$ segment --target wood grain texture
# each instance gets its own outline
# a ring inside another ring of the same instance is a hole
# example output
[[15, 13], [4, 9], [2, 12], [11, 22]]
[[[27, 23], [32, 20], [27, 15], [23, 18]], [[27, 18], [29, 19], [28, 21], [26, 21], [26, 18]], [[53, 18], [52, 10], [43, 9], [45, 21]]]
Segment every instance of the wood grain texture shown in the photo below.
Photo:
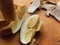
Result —
[[[40, 29], [40, 34], [37, 34], [37, 36], [38, 36], [36, 41], [35, 44], [36, 45], [60, 45], [60, 22], [59, 22], [53, 17], [52, 16], [48, 17], [47, 18], [46, 14], [44, 10], [41, 10], [36, 12], [33, 14], [38, 14], [41, 20], [43, 20], [44, 24], [41, 30]], [[20, 36], [19, 37], [20, 33], [20, 32], [15, 33], [17, 34], [6, 36], [0, 36], [0, 45], [22, 45], [19, 38]], [[30, 4], [33, 0], [13, 0], [20, 4], [23, 4], [21, 3], [26, 4], [27, 8], [28, 8]], [[32, 14], [29, 14], [26, 10], [26, 17], [25, 17], [27, 20], [27, 16], [28, 17]], [[56, 2], [57, 4], [57, 0], [53, 0]]]

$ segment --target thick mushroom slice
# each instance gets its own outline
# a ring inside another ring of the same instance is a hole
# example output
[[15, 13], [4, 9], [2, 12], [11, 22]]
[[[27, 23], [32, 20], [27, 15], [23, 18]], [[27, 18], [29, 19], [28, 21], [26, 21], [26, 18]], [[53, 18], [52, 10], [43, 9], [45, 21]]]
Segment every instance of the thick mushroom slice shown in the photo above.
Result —
[[40, 7], [41, 3], [40, 5], [40, 0], [34, 0], [34, 2], [29, 6], [28, 11], [29, 13], [33, 13], [36, 9]]
[[17, 5], [17, 9], [15, 10], [16, 14], [16, 20], [14, 21], [13, 22], [11, 26], [12, 30], [12, 33], [16, 33], [21, 27], [24, 20], [25, 15], [26, 7], [25, 5], [21, 6], [21, 7]]
[[36, 32], [40, 30], [43, 23], [40, 21], [39, 22], [39, 18], [38, 15], [32, 15], [34, 16], [30, 16], [23, 24], [20, 32], [20, 39], [23, 44], [28, 44], [30, 41], [31, 43], [31, 41], [34, 36]]
[[50, 14], [55, 17], [59, 22], [60, 20], [60, 2], [58, 2], [57, 5], [53, 5], [49, 4], [43, 6], [46, 10], [47, 8], [47, 14], [49, 17], [49, 13]]

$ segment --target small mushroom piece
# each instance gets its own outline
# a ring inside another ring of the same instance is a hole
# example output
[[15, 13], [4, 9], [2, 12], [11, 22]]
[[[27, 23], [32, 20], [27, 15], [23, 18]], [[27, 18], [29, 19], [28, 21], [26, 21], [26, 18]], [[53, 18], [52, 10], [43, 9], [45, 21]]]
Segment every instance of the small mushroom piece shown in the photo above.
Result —
[[23, 44], [27, 44], [30, 43], [36, 32], [40, 30], [41, 28], [42, 23], [39, 23], [42, 21], [39, 21], [38, 17], [39, 19], [38, 15], [32, 15], [34, 16], [30, 16], [23, 24], [20, 32], [20, 39]]
[[41, 3], [40, 5], [40, 0], [34, 0], [34, 2], [29, 6], [28, 11], [29, 13], [33, 13], [36, 9], [40, 7]]
[[48, 4], [43, 7], [46, 9], [47, 9], [47, 14], [49, 17], [49, 13], [50, 14], [55, 17], [59, 22], [60, 20], [60, 2], [58, 2], [57, 5], [48, 5]]

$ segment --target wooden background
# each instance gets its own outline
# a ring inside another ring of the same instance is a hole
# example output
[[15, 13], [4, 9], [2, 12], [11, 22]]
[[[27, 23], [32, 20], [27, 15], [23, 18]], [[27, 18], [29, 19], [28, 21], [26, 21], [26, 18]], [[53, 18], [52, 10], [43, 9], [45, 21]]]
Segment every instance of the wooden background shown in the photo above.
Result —
[[[41, 30], [40, 29], [40, 33], [36, 36], [38, 36], [36, 41], [35, 44], [36, 45], [60, 45], [60, 22], [59, 22], [53, 17], [52, 16], [48, 17], [47, 18], [46, 14], [44, 10], [40, 10], [40, 12], [39, 10], [33, 14], [39, 14], [40, 19], [43, 20], [44, 24]], [[0, 45], [22, 45], [19, 38], [20, 36], [20, 32], [15, 33], [17, 34], [6, 36], [0, 36]], [[30, 4], [33, 0], [13, 0], [20, 4], [26, 4], [27, 8], [27, 10]], [[32, 14], [29, 14], [26, 10], [26, 18], [30, 16]], [[58, 1], [58, 0], [54, 0], [56, 4]]]

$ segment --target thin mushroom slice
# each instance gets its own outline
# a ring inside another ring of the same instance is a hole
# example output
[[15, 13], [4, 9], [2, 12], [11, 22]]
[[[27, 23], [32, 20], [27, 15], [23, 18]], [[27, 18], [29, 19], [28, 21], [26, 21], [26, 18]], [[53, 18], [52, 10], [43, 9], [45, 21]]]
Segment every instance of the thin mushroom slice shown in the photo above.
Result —
[[55, 9], [52, 11], [50, 11], [50, 14], [55, 17], [59, 22], [60, 20], [60, 2], [58, 2]]
[[58, 2], [56, 8], [56, 9], [60, 10], [60, 2]]
[[[55, 10], [53, 10], [53, 12], [51, 12], [51, 15], [53, 15], [57, 20], [60, 21], [60, 2], [57, 3], [56, 8]], [[54, 13], [53, 13], [54, 12]]]
[[60, 2], [58, 2], [57, 5], [52, 5], [54, 6], [48, 5], [50, 6], [49, 9], [47, 4], [46, 6], [45, 4], [45, 8], [46, 7], [48, 7], [44, 9], [47, 9], [47, 12], [46, 12], [49, 17], [49, 13], [50, 14], [55, 17], [59, 22], [60, 20]]
[[[32, 15], [34, 16], [30, 16], [23, 24], [20, 32], [20, 39], [23, 44], [28, 44], [30, 41], [31, 43], [31, 41], [34, 36], [36, 32], [40, 30], [40, 26], [39, 25], [41, 24], [39, 20], [37, 19], [39, 18], [38, 15]], [[37, 23], [38, 22], [40, 23]]]
[[20, 29], [22, 24], [24, 20], [24, 16], [20, 21], [18, 18], [13, 22], [12, 21], [11, 27], [13, 35], [14, 34]]
[[22, 9], [16, 9], [16, 17], [15, 21], [13, 21], [11, 26], [12, 32], [14, 35], [21, 27], [23, 22], [24, 22], [25, 13], [26, 9], [26, 6], [24, 5], [20, 8]]
[[41, 20], [40, 20], [37, 27], [36, 31], [40, 31], [43, 25], [43, 21]]
[[40, 7], [47, 9], [45, 10], [47, 10], [46, 13], [48, 17], [50, 12], [51, 11], [57, 6], [55, 5], [49, 4], [45, 4]]
[[34, 2], [29, 6], [28, 11], [29, 13], [33, 13], [36, 9], [40, 7], [41, 3], [40, 5], [40, 0], [34, 0]]

